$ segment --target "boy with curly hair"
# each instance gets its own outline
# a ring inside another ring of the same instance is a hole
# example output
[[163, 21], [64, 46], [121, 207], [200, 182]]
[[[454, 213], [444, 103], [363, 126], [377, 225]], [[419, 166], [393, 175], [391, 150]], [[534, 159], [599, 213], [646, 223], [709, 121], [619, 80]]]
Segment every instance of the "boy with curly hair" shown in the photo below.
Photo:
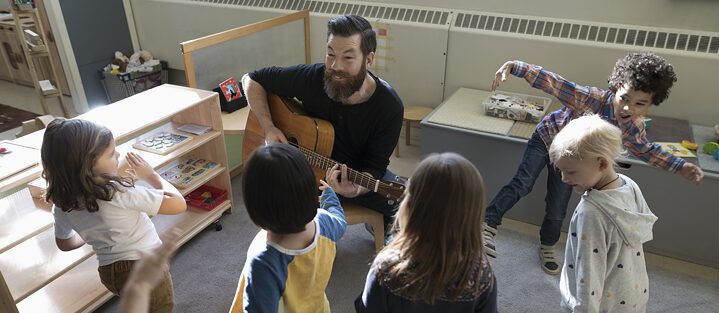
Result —
[[579, 85], [541, 67], [520, 61], [508, 61], [498, 69], [491, 87], [493, 92], [511, 74], [525, 79], [532, 87], [540, 89], [554, 96], [563, 104], [562, 108], [544, 117], [529, 140], [520, 165], [512, 180], [499, 191], [486, 210], [486, 222], [483, 226], [485, 247], [488, 255], [496, 257], [495, 237], [503, 215], [513, 207], [519, 200], [530, 192], [537, 178], [546, 165], [548, 176], [545, 215], [540, 231], [540, 260], [542, 269], [549, 274], [559, 274], [560, 266], [555, 256], [554, 246], [560, 237], [560, 232], [573, 187], [563, 182], [561, 173], [549, 161], [548, 148], [559, 131], [572, 120], [585, 114], [596, 114], [621, 129], [623, 146], [634, 155], [650, 164], [680, 175], [698, 185], [704, 176], [702, 170], [697, 166], [662, 150], [659, 145], [651, 142], [646, 138], [645, 126], [643, 117], [651, 105], [658, 105], [668, 97], [671, 87], [677, 79], [672, 66], [656, 54], [648, 53], [631, 53], [617, 61], [609, 78], [609, 90]]

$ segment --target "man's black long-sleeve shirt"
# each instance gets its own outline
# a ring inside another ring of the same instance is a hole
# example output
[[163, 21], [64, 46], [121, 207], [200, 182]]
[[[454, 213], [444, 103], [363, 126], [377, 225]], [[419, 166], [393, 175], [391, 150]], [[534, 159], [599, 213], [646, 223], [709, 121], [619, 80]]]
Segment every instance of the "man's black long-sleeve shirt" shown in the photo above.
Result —
[[371, 77], [375, 79], [376, 89], [371, 97], [365, 102], [352, 105], [347, 105], [334, 101], [328, 97], [324, 90], [324, 64], [303, 64], [284, 68], [280, 67], [268, 67], [259, 69], [249, 73], [250, 78], [262, 85], [267, 92], [286, 97], [295, 97], [300, 100], [306, 113], [311, 116], [329, 121], [334, 127], [335, 136], [332, 159], [345, 164], [356, 170], [369, 173], [378, 179], [383, 176], [389, 163], [389, 158], [398, 141], [403, 121], [403, 105], [399, 97], [389, 84], [371, 73]]

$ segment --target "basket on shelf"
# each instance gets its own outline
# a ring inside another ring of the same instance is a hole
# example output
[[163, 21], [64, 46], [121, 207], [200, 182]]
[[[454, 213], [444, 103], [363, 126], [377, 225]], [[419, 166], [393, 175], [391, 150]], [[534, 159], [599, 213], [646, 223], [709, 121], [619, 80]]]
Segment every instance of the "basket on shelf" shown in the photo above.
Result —
[[154, 66], [152, 72], [136, 72], [116, 74], [101, 71], [102, 78], [101, 81], [103, 85], [109, 104], [131, 96], [141, 92], [168, 82], [168, 65], [166, 61], [160, 61], [160, 64]]
[[219, 204], [224, 202], [227, 198], [227, 191], [207, 185], [203, 185], [186, 196], [185, 199], [189, 205], [201, 208], [205, 210], [210, 211], [215, 208]]

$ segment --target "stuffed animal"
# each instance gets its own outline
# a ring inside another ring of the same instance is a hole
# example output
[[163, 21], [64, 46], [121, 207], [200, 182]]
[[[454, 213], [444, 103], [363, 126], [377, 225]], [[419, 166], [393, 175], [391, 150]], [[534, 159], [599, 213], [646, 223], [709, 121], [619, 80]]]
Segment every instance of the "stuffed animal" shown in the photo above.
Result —
[[121, 73], [125, 72], [126, 69], [128, 64], [120, 59], [114, 59], [111, 64], [113, 70], [116, 69]]
[[120, 59], [126, 63], [129, 63], [129, 58], [122, 53], [123, 52], [117, 51], [116, 51], [114, 55], [116, 59]]
[[120, 71], [120, 67], [119, 66], [114, 64], [110, 64], [110, 73], [113, 74], [120, 74], [124, 72], [125, 71]]
[[148, 61], [153, 59], [153, 56], [149, 51], [145, 50], [141, 50], [139, 51], [138, 51], [140, 55], [140, 59], [142, 63], [144, 63]]
[[117, 66], [117, 70], [121, 73], [123, 73], [126, 71], [129, 61], [129, 60], [122, 52], [118, 51], [116, 51], [114, 55], [115, 57], [111, 63], [113, 65]]
[[152, 54], [148, 51], [144, 50], [138, 50], [138, 51], [132, 54], [129, 60], [129, 64], [131, 67], [135, 67], [139, 66], [148, 61], [153, 59], [153, 58]]

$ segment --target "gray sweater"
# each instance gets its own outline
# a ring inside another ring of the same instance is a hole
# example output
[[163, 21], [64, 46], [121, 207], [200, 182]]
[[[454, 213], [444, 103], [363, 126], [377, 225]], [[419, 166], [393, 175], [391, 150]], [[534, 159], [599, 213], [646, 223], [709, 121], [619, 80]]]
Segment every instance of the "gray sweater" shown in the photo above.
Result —
[[566, 247], [565, 260], [560, 279], [561, 307], [566, 312], [645, 312], [648, 299], [648, 279], [642, 244], [652, 239], [652, 227], [657, 218], [650, 210], [637, 184], [629, 178], [619, 174], [624, 183], [620, 188], [605, 190], [592, 190], [585, 192], [572, 217]]

